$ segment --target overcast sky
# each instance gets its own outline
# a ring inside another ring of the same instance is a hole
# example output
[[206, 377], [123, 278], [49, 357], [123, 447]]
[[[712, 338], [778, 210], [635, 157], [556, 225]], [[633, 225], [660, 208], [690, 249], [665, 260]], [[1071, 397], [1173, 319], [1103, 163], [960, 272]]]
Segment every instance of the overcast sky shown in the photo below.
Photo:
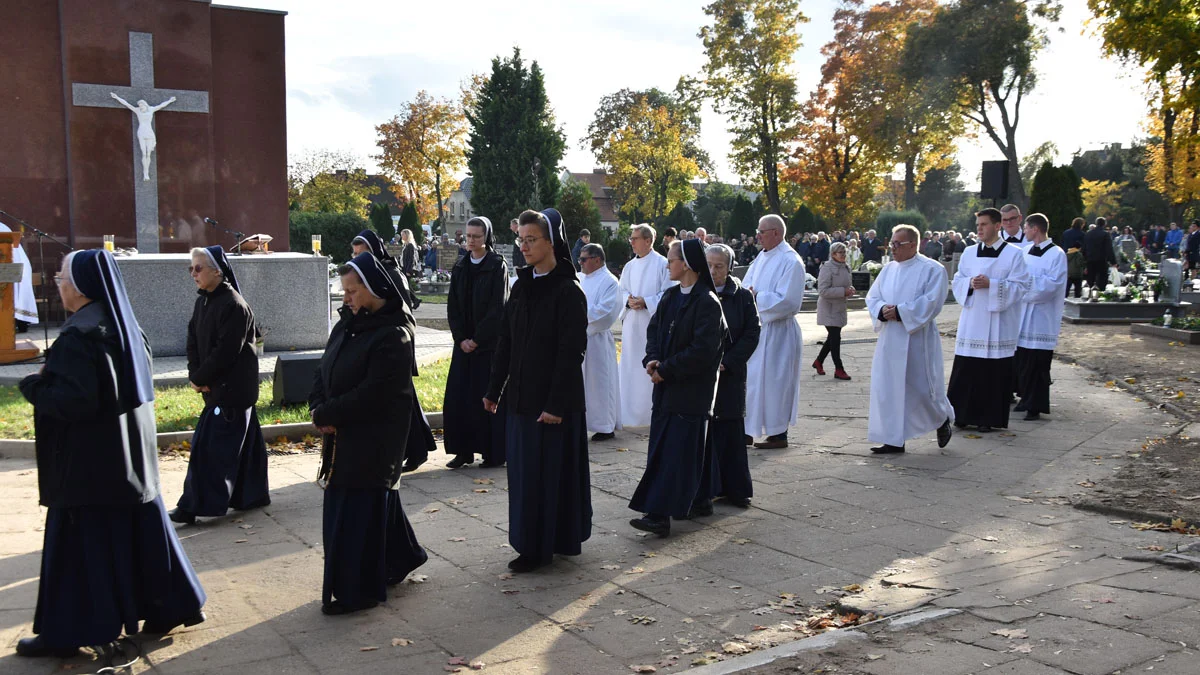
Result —
[[[375, 125], [390, 118], [422, 88], [437, 96], [456, 97], [460, 82], [473, 73], [489, 73], [491, 59], [519, 46], [525, 58], [537, 60], [545, 73], [549, 98], [569, 140], [564, 165], [573, 171], [590, 171], [595, 160], [579, 143], [601, 97], [622, 88], [672, 88], [681, 74], [698, 74], [704, 60], [697, 29], [705, 22], [702, 0], [527, 0], [521, 3], [472, 0], [430, 2], [367, 0], [234, 0], [228, 4], [286, 10], [289, 153], [321, 148], [351, 150], [374, 168]], [[1056, 143], [1065, 162], [1075, 150], [1097, 148], [1108, 142], [1128, 142], [1141, 135], [1146, 108], [1140, 74], [1102, 56], [1098, 39], [1088, 30], [1086, 0], [1064, 0], [1063, 32], [1054, 34], [1051, 45], [1038, 59], [1039, 82], [1033, 96], [1026, 99], [1018, 132], [1018, 151], [1023, 155], [1049, 139]], [[835, 0], [802, 0], [802, 8], [811, 21], [801, 27], [803, 42], [794, 66], [801, 92], [808, 93], [819, 79], [820, 47], [831, 39]], [[708, 109], [703, 118], [702, 142], [717, 163], [717, 179], [735, 182], [726, 160], [729, 140], [722, 117]], [[978, 141], [963, 141], [959, 150], [965, 178], [975, 181], [981, 160], [1003, 158], [982, 133]]]

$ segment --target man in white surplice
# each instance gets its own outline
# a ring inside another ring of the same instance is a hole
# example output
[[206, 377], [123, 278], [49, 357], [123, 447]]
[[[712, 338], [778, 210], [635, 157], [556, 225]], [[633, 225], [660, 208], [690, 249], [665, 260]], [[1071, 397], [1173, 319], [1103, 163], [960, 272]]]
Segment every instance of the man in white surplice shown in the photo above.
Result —
[[[23, 268], [20, 282], [14, 284], [14, 305], [16, 321], [28, 324], [35, 324], [39, 323], [37, 307], [32, 282], [31, 264], [22, 246], [18, 245], [13, 247], [12, 254], [13, 258], [12, 262], [22, 264]], [[12, 232], [8, 226], [0, 221], [0, 232]]]
[[979, 243], [964, 252], [952, 284], [954, 296], [962, 308], [959, 319], [955, 345], [955, 356], [947, 393], [954, 410], [954, 424], [961, 428], [976, 424], [983, 433], [1008, 426], [1010, 399], [1015, 377], [1014, 360], [1022, 313], [1022, 302], [1031, 285], [1023, 250], [1016, 245], [1005, 242], [1000, 235], [1001, 211], [989, 207], [975, 214]]
[[1030, 288], [1024, 298], [1023, 313], [1015, 358], [1017, 374], [1017, 392], [1022, 399], [1015, 410], [1027, 413], [1023, 419], [1030, 421], [1039, 419], [1040, 414], [1050, 414], [1050, 373], [1054, 350], [1059, 337], [1067, 284], [1067, 261], [1064, 251], [1047, 237], [1049, 222], [1045, 215], [1035, 212], [1026, 219], [1024, 229], [1026, 240], [1030, 242], [1025, 251], [1025, 260], [1030, 276]]
[[589, 243], [582, 247], [577, 261], [581, 268], [581, 285], [587, 300], [587, 344], [583, 366], [585, 390], [586, 428], [593, 433], [592, 442], [613, 439], [615, 430], [621, 428], [619, 417], [620, 388], [617, 367], [615, 340], [611, 329], [621, 313], [619, 280], [606, 268], [604, 250], [599, 244]]
[[942, 309], [947, 295], [948, 281], [945, 266], [917, 252], [920, 235], [912, 225], [899, 225], [893, 229], [891, 244], [893, 260], [882, 268], [866, 297], [866, 305], [879, 336], [872, 364], [868, 440], [883, 444], [870, 449], [875, 453], [902, 453], [907, 440], [937, 429], [939, 447], [944, 447], [950, 440], [953, 409], [945, 393], [942, 347], [936, 320]]
[[641, 363], [646, 351], [646, 332], [664, 291], [675, 283], [670, 280], [666, 258], [653, 249], [656, 232], [650, 225], [643, 224], [632, 227], [630, 242], [636, 257], [623, 267], [619, 284], [621, 291], [622, 348], [619, 366], [620, 388], [620, 422], [623, 427], [649, 426], [651, 417], [653, 384]]
[[787, 428], [798, 421], [802, 353], [802, 335], [797, 315], [802, 305], [806, 274], [804, 265], [796, 251], [785, 243], [786, 228], [781, 216], [770, 214], [760, 218], [757, 235], [762, 250], [751, 264], [742, 283], [754, 294], [762, 324], [759, 345], [747, 363], [747, 411], [745, 423], [746, 433], [753, 437], [767, 436], [765, 441], [756, 443], [754, 447], [770, 449], [787, 447]]

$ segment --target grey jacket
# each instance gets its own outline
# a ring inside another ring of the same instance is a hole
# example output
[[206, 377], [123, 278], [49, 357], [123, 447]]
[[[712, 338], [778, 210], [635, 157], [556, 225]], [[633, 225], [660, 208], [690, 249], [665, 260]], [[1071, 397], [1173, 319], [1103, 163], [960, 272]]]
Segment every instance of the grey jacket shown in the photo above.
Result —
[[846, 295], [844, 290], [852, 286], [852, 275], [847, 265], [830, 259], [822, 264], [819, 272], [818, 281], [817, 324], [823, 326], [844, 327], [847, 323]]

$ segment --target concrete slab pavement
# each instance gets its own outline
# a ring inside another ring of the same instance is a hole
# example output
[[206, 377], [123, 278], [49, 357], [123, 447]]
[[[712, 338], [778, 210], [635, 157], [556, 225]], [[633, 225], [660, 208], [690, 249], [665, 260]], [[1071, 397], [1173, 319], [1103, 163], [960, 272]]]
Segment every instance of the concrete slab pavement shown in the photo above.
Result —
[[[673, 673], [731, 641], [762, 648], [804, 637], [795, 627], [833, 602], [846, 609], [891, 614], [925, 606], [963, 609], [962, 615], [840, 646], [827, 654], [793, 658], [843, 658], [868, 673], [1107, 672], [1125, 668], [1187, 673], [1200, 607], [1195, 574], [1121, 558], [1151, 545], [1171, 549], [1185, 536], [1135, 530], [1110, 518], [1074, 511], [1068, 502], [1078, 483], [1118, 468], [1124, 448], [1177, 428], [1175, 419], [1095, 382], [1080, 368], [1055, 364], [1054, 412], [1046, 422], [1013, 421], [1009, 430], [973, 438], [961, 433], [942, 451], [932, 435], [909, 443], [907, 455], [872, 457], [865, 433], [873, 343], [864, 312], [853, 312], [844, 350], [851, 383], [804, 373], [801, 420], [786, 451], [750, 450], [755, 492], [753, 508], [742, 510], [718, 504], [714, 517], [677, 524], [669, 540], [643, 536], [626, 524], [635, 514], [625, 507], [646, 462], [646, 429], [632, 429], [590, 448], [595, 528], [580, 557], [559, 560], [544, 574], [510, 576], [504, 564], [515, 555], [507, 543], [507, 483], [504, 470], [445, 469], [442, 455], [403, 479], [401, 497], [431, 561], [393, 591], [387, 605], [352, 617], [325, 617], [318, 612], [321, 577], [321, 491], [312, 481], [319, 459], [312, 455], [271, 457], [272, 506], [208, 521], [178, 530], [210, 596], [207, 623], [144, 644], [146, 659], [135, 672], [442, 672], [454, 657], [485, 663], [485, 673], [617, 673], [645, 663]], [[30, 460], [3, 460], [0, 471], [0, 671], [16, 674], [57, 672], [63, 663], [20, 659], [11, 652], [17, 638], [31, 634], [44, 510], [36, 507], [36, 473]], [[175, 503], [187, 466], [180, 460], [163, 461], [164, 500]], [[821, 332], [804, 316], [806, 357]], [[992, 634], [998, 629], [1024, 629], [1030, 637], [1021, 642]], [[782, 672], [782, 663], [756, 666], [755, 672]], [[957, 308], [948, 307], [941, 323], [952, 327]], [[838, 590], [856, 584], [862, 592]]]

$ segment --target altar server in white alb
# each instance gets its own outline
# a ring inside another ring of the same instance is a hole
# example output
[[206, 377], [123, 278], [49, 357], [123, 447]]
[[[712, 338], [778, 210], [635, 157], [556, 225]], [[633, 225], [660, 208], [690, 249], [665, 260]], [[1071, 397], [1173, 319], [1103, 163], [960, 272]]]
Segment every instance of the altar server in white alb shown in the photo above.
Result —
[[747, 409], [745, 422], [746, 432], [751, 437], [766, 436], [766, 440], [755, 444], [757, 448], [774, 449], [787, 447], [787, 428], [798, 421], [800, 390], [802, 335], [797, 315], [802, 305], [806, 275], [804, 264], [795, 250], [785, 243], [786, 229], [783, 218], [770, 213], [759, 220], [757, 235], [762, 250], [749, 267], [743, 283], [755, 296], [761, 322], [760, 344], [747, 363]]
[[1054, 350], [1059, 337], [1067, 284], [1067, 260], [1063, 250], [1048, 238], [1049, 221], [1043, 214], [1035, 213], [1027, 217], [1024, 226], [1025, 239], [1031, 244], [1025, 249], [1025, 261], [1030, 277], [1030, 290], [1025, 294], [1023, 314], [1015, 358], [1020, 401], [1015, 410], [1025, 412], [1025, 420], [1036, 420], [1043, 414], [1050, 414], [1050, 373]]
[[583, 364], [587, 430], [593, 433], [591, 442], [613, 439], [615, 430], [622, 428], [619, 417], [620, 391], [615, 342], [611, 329], [621, 313], [621, 291], [618, 280], [606, 267], [605, 252], [599, 244], [589, 243], [582, 247], [577, 261], [581, 269], [581, 286], [587, 298], [587, 347]]
[[891, 241], [892, 261], [884, 266], [866, 296], [866, 304], [879, 337], [872, 364], [868, 440], [883, 444], [870, 449], [875, 453], [901, 453], [905, 451], [905, 442], [936, 429], [939, 447], [945, 447], [950, 440], [953, 409], [945, 393], [942, 348], [936, 320], [942, 309], [947, 295], [948, 281], [944, 265], [917, 252], [921, 235], [912, 225], [899, 225], [893, 229]]
[[981, 433], [1008, 427], [1009, 403], [1014, 375], [1014, 359], [1023, 308], [1022, 302], [1030, 284], [1023, 249], [1005, 242], [999, 236], [1001, 216], [1000, 210], [989, 208], [976, 213], [976, 224], [979, 243], [964, 252], [952, 284], [953, 294], [962, 308], [958, 324], [954, 361], [947, 395], [954, 409], [954, 424], [959, 427], [978, 426]]
[[[22, 264], [23, 268], [20, 281], [14, 285], [14, 301], [15, 317], [19, 332], [23, 328], [22, 323], [30, 325], [39, 323], [37, 308], [32, 282], [31, 264], [22, 246], [18, 244], [12, 251], [13, 263]], [[12, 232], [10, 228], [0, 221], [0, 232]]]
[[623, 427], [649, 426], [651, 419], [653, 385], [641, 364], [646, 351], [646, 331], [665, 290], [675, 283], [670, 280], [666, 258], [653, 249], [656, 233], [648, 224], [633, 226], [630, 241], [635, 257], [623, 267], [619, 285], [621, 290], [622, 350], [619, 366], [620, 388], [620, 420]]

